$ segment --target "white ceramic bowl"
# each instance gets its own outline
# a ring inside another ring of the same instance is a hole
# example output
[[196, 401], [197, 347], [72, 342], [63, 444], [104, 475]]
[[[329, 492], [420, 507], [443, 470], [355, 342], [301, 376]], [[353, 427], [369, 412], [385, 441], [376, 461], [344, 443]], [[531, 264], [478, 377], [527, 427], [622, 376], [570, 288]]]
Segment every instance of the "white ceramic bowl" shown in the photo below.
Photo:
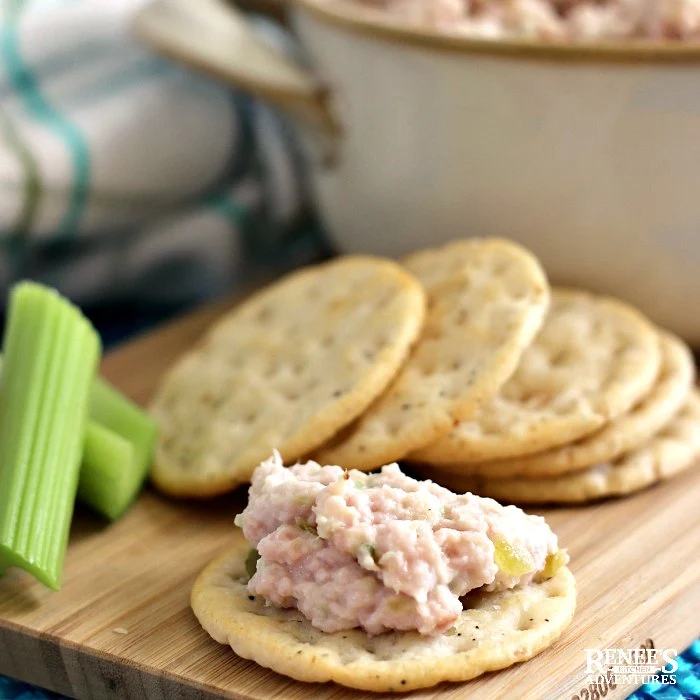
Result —
[[[198, 21], [210, 28], [205, 47], [190, 23], [188, 40], [174, 30], [176, 0], [160, 0], [171, 15], [152, 13], [142, 34], [161, 49], [214, 72], [281, 105], [313, 126], [310, 158], [320, 213], [340, 250], [396, 255], [458, 237], [498, 235], [515, 239], [536, 252], [553, 280], [611, 293], [635, 303], [659, 322], [700, 346], [700, 316], [694, 305], [700, 298], [700, 47], [681, 43], [622, 43], [587, 46], [537, 44], [525, 41], [478, 41], [396, 26], [389, 21], [360, 15], [348, 0], [297, 0], [290, 6], [294, 26], [311, 59], [313, 75], [295, 67], [249, 33], [240, 17], [218, 6], [206, 23], [202, 6], [214, 6], [213, 0], [198, 4]], [[221, 28], [229, 21], [231, 33]]]

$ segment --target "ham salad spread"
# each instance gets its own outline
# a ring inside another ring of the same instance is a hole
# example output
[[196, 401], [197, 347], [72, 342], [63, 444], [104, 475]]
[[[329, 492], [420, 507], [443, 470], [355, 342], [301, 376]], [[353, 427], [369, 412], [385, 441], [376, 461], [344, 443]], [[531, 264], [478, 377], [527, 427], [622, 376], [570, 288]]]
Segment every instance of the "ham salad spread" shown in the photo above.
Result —
[[259, 557], [247, 588], [251, 594], [263, 597], [267, 603], [285, 608], [295, 607], [317, 628], [327, 633], [358, 627], [373, 635], [392, 630], [415, 630], [427, 636], [442, 633], [450, 628], [463, 610], [460, 598], [472, 590], [498, 591], [528, 583], [536, 577], [549, 578], [569, 559], [544, 519], [472, 494], [456, 494], [432, 482], [416, 480], [402, 473], [397, 463], [385, 466], [374, 475], [310, 462], [286, 468], [277, 453], [254, 471], [247, 508], [235, 519]]
[[522, 38], [565, 41], [610, 40], [629, 38], [692, 40], [700, 39], [700, 0], [360, 0], [362, 5], [381, 9], [402, 22], [435, 29], [448, 33], [487, 39]]

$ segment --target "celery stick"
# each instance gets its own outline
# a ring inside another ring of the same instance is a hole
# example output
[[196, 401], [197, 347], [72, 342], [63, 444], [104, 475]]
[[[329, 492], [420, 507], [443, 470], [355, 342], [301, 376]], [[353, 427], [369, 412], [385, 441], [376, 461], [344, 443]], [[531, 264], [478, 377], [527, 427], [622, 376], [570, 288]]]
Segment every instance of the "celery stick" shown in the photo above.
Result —
[[[78, 498], [101, 514], [112, 520], [118, 519], [135, 499], [145, 480], [157, 441], [157, 424], [147, 413], [121, 394], [103, 379], [97, 377], [92, 387], [88, 426], [78, 488]], [[4, 364], [0, 354], [0, 372]], [[101, 478], [106, 483], [100, 484]]]
[[47, 586], [59, 589], [86, 428], [89, 396], [100, 351], [99, 339], [93, 328], [76, 307], [52, 290], [26, 281], [12, 289], [3, 349], [4, 357], [2, 391], [0, 395], [0, 559], [28, 571]]
[[136, 461], [143, 466], [144, 471], [148, 467], [154, 451], [158, 430], [156, 421], [142, 409], [123, 395], [105, 380], [98, 376], [91, 389], [90, 419], [108, 428], [133, 443], [137, 454]]
[[92, 421], [88, 426], [85, 442], [78, 491], [79, 499], [110, 519], [117, 519], [133, 500], [140, 483], [134, 489], [134, 477], [135, 449], [131, 442], [109, 429]]
[[[122, 515], [136, 497], [144, 482], [154, 452], [157, 435], [157, 424], [150, 416], [105, 381], [98, 378], [92, 386], [90, 412], [91, 422], [87, 437], [78, 493], [79, 497], [108, 518], [115, 519]], [[132, 453], [129, 459], [125, 458], [125, 445], [119, 443], [117, 438], [127, 441]], [[106, 484], [100, 485], [100, 480], [105, 480]]]

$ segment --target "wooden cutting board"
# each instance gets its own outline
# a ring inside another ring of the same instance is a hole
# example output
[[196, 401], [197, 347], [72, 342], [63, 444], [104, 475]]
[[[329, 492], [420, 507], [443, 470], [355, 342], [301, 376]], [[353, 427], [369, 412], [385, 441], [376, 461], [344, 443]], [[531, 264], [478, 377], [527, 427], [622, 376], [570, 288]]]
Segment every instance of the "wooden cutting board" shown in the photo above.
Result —
[[[243, 494], [197, 504], [170, 502], [148, 491], [124, 519], [109, 527], [87, 512], [76, 513], [61, 592], [49, 592], [23, 572], [13, 571], [0, 581], [0, 672], [79, 698], [181, 699], [214, 697], [299, 700], [358, 699], [369, 695], [332, 685], [300, 684], [236, 657], [229, 649], [215, 643], [199, 627], [188, 606], [189, 590], [198, 571], [232, 538], [234, 513], [243, 505]], [[637, 647], [650, 638], [657, 647], [684, 649], [700, 632], [700, 468], [675, 480], [626, 499], [593, 506], [546, 511], [549, 521], [570, 553], [579, 588], [579, 604], [575, 620], [557, 644], [533, 660], [465, 684], [449, 684], [405, 694], [407, 698], [445, 700], [460, 698], [506, 699], [575, 698], [597, 700], [586, 688], [585, 648]], [[146, 403], [164, 370], [199, 337], [208, 324], [225, 308], [226, 304], [207, 309], [122, 347], [104, 360], [104, 373], [136, 401]], [[618, 687], [604, 697], [626, 697], [634, 686]]]

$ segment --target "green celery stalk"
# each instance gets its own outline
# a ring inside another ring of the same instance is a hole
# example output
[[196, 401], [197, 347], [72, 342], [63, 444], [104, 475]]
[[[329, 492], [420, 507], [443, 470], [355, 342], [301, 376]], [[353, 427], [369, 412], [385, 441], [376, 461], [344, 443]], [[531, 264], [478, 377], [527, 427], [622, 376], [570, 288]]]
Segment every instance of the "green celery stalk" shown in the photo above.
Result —
[[[111, 520], [118, 519], [135, 499], [146, 478], [157, 440], [157, 424], [150, 416], [98, 376], [93, 384], [89, 416], [98, 416], [113, 428], [107, 428], [96, 419], [88, 421], [77, 495], [80, 500]], [[0, 371], [3, 363], [0, 355]]]
[[155, 448], [157, 436], [157, 424], [152, 418], [103, 379], [98, 378], [92, 385], [90, 411], [91, 424], [87, 433], [78, 494], [79, 498], [110, 519], [116, 519], [124, 513], [140, 491], [147, 474]]
[[122, 504], [129, 504], [133, 493], [128, 479], [134, 459], [134, 448], [129, 441], [97, 423], [90, 422], [87, 429], [78, 489], [78, 498], [109, 518], [116, 519], [122, 512]]
[[135, 484], [133, 464], [135, 449], [131, 442], [101, 425], [91, 422], [87, 430], [78, 489], [78, 498], [101, 514], [112, 520], [119, 518], [133, 500], [140, 487], [140, 480]]
[[0, 394], [0, 560], [27, 570], [46, 585], [54, 589], [59, 588], [76, 491], [87, 420], [89, 397], [100, 352], [100, 341], [95, 331], [77, 308], [54, 291], [34, 283], [19, 283], [12, 291], [3, 348], [4, 360], [2, 390]]
[[[157, 425], [154, 419], [98, 376], [92, 386], [88, 423], [78, 488], [78, 498], [98, 512], [111, 520], [121, 517], [135, 499], [143, 485], [151, 462], [157, 439]], [[3, 360], [0, 354], [0, 374], [3, 366]], [[0, 561], [0, 576], [3, 569]]]

